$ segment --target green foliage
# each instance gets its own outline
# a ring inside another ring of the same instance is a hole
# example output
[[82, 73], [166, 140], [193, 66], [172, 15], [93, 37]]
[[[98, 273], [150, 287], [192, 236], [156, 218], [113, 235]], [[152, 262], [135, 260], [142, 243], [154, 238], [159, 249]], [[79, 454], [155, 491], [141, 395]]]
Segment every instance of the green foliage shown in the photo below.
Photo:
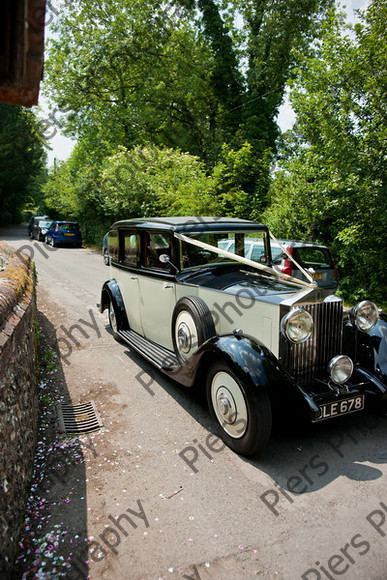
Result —
[[297, 114], [297, 128], [285, 141], [282, 160], [271, 189], [271, 205], [266, 214], [267, 221], [277, 235], [299, 237], [321, 241], [330, 244], [337, 260], [341, 277], [340, 289], [345, 297], [357, 300], [366, 296], [386, 300], [386, 274], [385, 265], [387, 258], [385, 235], [387, 223], [387, 132], [385, 121], [387, 117], [386, 74], [387, 36], [385, 27], [387, 0], [377, 0], [371, 4], [361, 25], [356, 26], [354, 38], [343, 35], [341, 18], [333, 14], [314, 55], [306, 60], [299, 70], [292, 94], [292, 102]]
[[65, 114], [64, 122], [68, 134], [93, 143], [93, 149], [103, 151], [103, 157], [120, 145], [128, 149], [148, 143], [186, 151], [203, 159], [209, 168], [215, 165], [224, 142], [237, 149], [247, 140], [263, 158], [267, 149], [275, 150], [277, 131], [276, 118], [291, 70], [298, 58], [294, 48], [300, 48], [304, 53], [309, 43], [318, 33], [320, 21], [333, 0], [250, 0], [246, 3], [235, 0], [227, 4], [219, 0], [177, 0], [167, 4], [157, 0], [105, 0], [101, 4], [91, 0], [79, 0], [63, 9], [57, 20], [56, 29], [58, 36], [50, 41], [45, 69], [47, 92]]
[[289, 0], [285, 10], [277, 0], [249, 0], [247, 4], [235, 0], [227, 4], [219, 0], [172, 0], [169, 4], [156, 0], [80, 0], [65, 5], [54, 26], [57, 35], [50, 40], [45, 68], [46, 92], [62, 113], [61, 121], [67, 134], [78, 139], [78, 144], [70, 160], [54, 170], [45, 187], [45, 201], [53, 216], [79, 219], [86, 242], [99, 241], [113, 220], [125, 217], [160, 215], [212, 214], [259, 218], [266, 203], [271, 157], [278, 131], [275, 119], [295, 57], [290, 49], [305, 46], [315, 37], [322, 14], [334, 0]]
[[[225, 146], [222, 153], [222, 159], [215, 167], [211, 175], [206, 174], [204, 163], [199, 158], [177, 150], [149, 145], [128, 150], [120, 145], [114, 154], [106, 157], [99, 165], [85, 165], [81, 148], [76, 148], [70, 159], [53, 170], [44, 188], [46, 204], [52, 214], [65, 218], [73, 218], [80, 222], [84, 238], [87, 242], [98, 243], [113, 221], [141, 216], [170, 215], [220, 215], [257, 217], [265, 203], [267, 167], [271, 157], [267, 155], [263, 163], [257, 158], [250, 144], [245, 143], [239, 151]], [[250, 183], [252, 189], [248, 192], [242, 188], [244, 183]]]
[[213, 188], [213, 179], [205, 174], [203, 163], [196, 157], [176, 150], [152, 146], [135, 148], [129, 151], [120, 145], [115, 154], [106, 157], [99, 166], [82, 166], [82, 172], [77, 164], [79, 160], [79, 149], [75, 151], [70, 159], [55, 169], [49, 177], [45, 190], [47, 206], [62, 216], [72, 217], [80, 221], [84, 238], [87, 242], [100, 243], [103, 235], [114, 220], [141, 216], [164, 215], [182, 215], [215, 213], [219, 211], [216, 198], [210, 194]]
[[224, 144], [222, 150], [221, 157], [213, 170], [213, 176], [215, 184], [215, 190], [220, 202], [220, 215], [259, 220], [263, 209], [267, 202], [267, 193], [270, 181], [269, 174], [271, 155], [270, 151], [266, 151], [260, 158], [250, 143], [246, 142], [237, 151]]
[[236, 4], [243, 17], [246, 48], [245, 57], [249, 62], [246, 76], [247, 88], [240, 133], [261, 153], [269, 149], [275, 151], [279, 131], [276, 119], [280, 106], [283, 101], [285, 88], [289, 79], [293, 74], [293, 68], [308, 51], [311, 43], [319, 34], [320, 27], [328, 10], [335, 4], [332, 0], [259, 0], [244, 2], [237, 0]]
[[92, 0], [82, 0], [67, 7], [58, 19], [57, 29], [60, 37], [51, 41], [45, 70], [49, 95], [66, 113], [66, 132], [76, 137], [87, 138], [96, 148], [122, 145], [129, 149], [136, 145], [148, 142], [189, 151], [194, 154], [203, 154], [203, 142], [209, 143], [207, 121], [212, 113], [212, 96], [208, 86], [212, 57], [205, 43], [193, 25], [176, 15], [172, 18], [165, 5], [155, 0], [135, 0], [131, 2], [112, 0], [105, 0], [100, 6]]
[[124, 215], [128, 217], [159, 215], [186, 215], [191, 213], [200, 214], [206, 211], [212, 202], [209, 192], [211, 188], [211, 179], [206, 176], [202, 162], [198, 158], [174, 149], [147, 147], [138, 147], [129, 152], [121, 148], [119, 152], [105, 161], [102, 177], [101, 185], [105, 195], [105, 209], [117, 215]]
[[36, 117], [31, 111], [14, 105], [0, 104], [0, 226], [19, 222], [21, 218], [21, 211], [26, 204], [36, 205], [36, 199], [39, 195], [41, 178], [45, 159], [43, 140]]

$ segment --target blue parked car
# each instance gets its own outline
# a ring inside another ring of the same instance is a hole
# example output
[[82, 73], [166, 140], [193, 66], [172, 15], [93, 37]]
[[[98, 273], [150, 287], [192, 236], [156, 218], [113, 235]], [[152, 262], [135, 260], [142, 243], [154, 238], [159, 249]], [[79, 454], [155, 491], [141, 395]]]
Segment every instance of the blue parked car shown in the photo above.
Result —
[[82, 237], [78, 223], [67, 221], [53, 221], [45, 235], [45, 242], [53, 247], [60, 245], [71, 245], [75, 247], [82, 247]]

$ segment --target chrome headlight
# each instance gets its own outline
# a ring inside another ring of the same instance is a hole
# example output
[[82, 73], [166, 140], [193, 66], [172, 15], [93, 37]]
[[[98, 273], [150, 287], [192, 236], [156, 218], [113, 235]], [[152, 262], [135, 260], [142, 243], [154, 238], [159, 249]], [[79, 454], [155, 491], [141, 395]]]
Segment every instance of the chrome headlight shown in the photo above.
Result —
[[289, 340], [294, 343], [301, 343], [306, 341], [311, 335], [313, 328], [313, 320], [311, 315], [307, 311], [302, 308], [296, 308], [283, 317], [281, 324], [281, 329], [283, 333], [287, 338]]
[[328, 370], [330, 375], [331, 380], [335, 383], [340, 385], [344, 383], [351, 377], [353, 370], [353, 363], [351, 359], [347, 356], [342, 355], [338, 355], [331, 360], [328, 366]]
[[377, 322], [379, 317], [378, 310], [377, 306], [373, 302], [367, 301], [362, 301], [353, 308], [351, 312], [352, 320], [360, 330], [367, 332], [373, 328]]

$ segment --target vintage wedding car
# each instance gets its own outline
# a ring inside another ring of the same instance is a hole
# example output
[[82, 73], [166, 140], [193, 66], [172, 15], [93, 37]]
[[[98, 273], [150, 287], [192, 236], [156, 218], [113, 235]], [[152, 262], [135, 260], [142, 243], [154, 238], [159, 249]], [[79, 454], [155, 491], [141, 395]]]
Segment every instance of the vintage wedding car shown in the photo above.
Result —
[[[108, 309], [109, 321], [115, 338], [125, 342], [163, 372], [185, 386], [205, 389], [211, 413], [226, 444], [240, 454], [248, 455], [256, 452], [267, 443], [271, 433], [273, 411], [280, 407], [290, 416], [301, 415], [315, 422], [363, 410], [367, 401], [376, 400], [379, 407], [387, 408], [387, 323], [379, 319], [378, 308], [371, 301], [362, 301], [349, 311], [344, 311], [342, 300], [314, 284], [313, 273], [319, 265], [311, 263], [302, 271], [308, 283], [277, 272], [272, 266], [269, 231], [267, 227], [247, 220], [213, 217], [123, 219], [115, 223], [108, 234], [108, 247], [110, 258], [110, 278], [102, 287], [100, 310]], [[256, 241], [263, 251], [253, 261], [244, 257], [247, 239]], [[233, 253], [225, 250], [227, 240], [232, 240]]]

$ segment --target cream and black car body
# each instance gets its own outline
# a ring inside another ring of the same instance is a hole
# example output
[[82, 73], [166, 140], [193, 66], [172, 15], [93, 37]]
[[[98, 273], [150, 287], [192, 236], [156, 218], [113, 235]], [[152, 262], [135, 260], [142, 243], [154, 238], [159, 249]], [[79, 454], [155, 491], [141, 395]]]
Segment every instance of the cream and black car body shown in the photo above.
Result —
[[[110, 258], [110, 278], [102, 287], [100, 311], [108, 310], [109, 320], [114, 337], [127, 344], [167, 375], [187, 387], [195, 386], [205, 390], [211, 413], [226, 444], [238, 453], [249, 455], [265, 446], [271, 434], [273, 413], [279, 408], [289, 414], [303, 416], [313, 423], [363, 410], [367, 402], [377, 401], [379, 407], [387, 406], [387, 324], [380, 319], [378, 308], [371, 302], [364, 300], [350, 311], [344, 311], [342, 299], [315, 285], [311, 273], [305, 272], [308, 283], [280, 274], [272, 266], [269, 231], [267, 227], [250, 221], [229, 218], [179, 217], [175, 218], [149, 218], [122, 220], [113, 224], [108, 234], [108, 246]], [[244, 257], [246, 239], [262, 240], [263, 252], [254, 262]], [[233, 254], [224, 250], [226, 240], [233, 240]]]

